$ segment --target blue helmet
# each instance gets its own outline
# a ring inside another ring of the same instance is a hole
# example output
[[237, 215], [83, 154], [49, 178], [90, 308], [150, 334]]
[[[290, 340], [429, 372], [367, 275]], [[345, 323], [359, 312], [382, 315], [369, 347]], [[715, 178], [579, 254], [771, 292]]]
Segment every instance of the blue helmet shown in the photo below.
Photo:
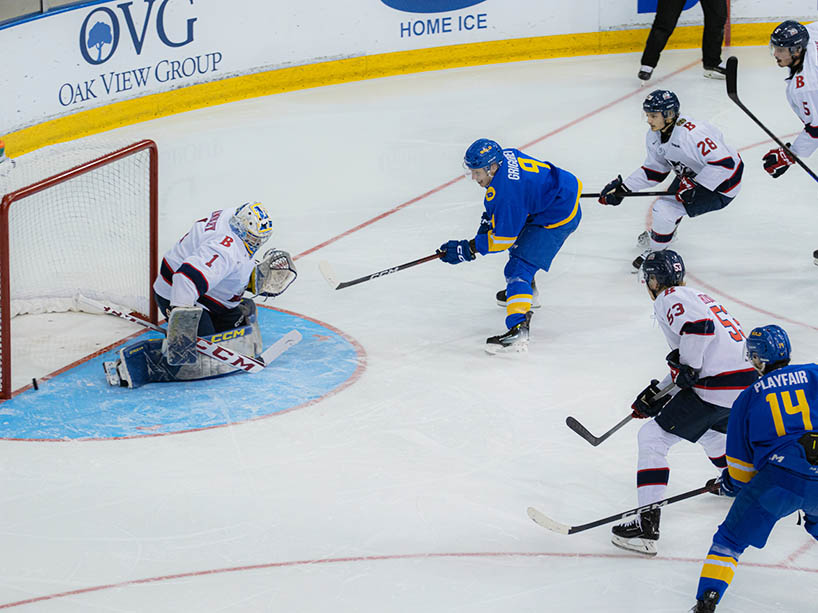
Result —
[[809, 38], [809, 33], [806, 27], [797, 21], [791, 20], [787, 20], [778, 25], [771, 34], [770, 41], [770, 47], [788, 48], [791, 54], [795, 53], [806, 48]]
[[751, 361], [753, 357], [758, 357], [762, 363], [773, 363], [781, 361], [789, 361], [790, 357], [791, 347], [787, 333], [780, 327], [776, 325], [767, 325], [755, 328], [751, 331], [746, 340], [746, 349], [747, 359]]
[[675, 93], [669, 90], [655, 90], [646, 97], [643, 103], [643, 110], [646, 112], [661, 112], [663, 116], [667, 118], [673, 115], [678, 116], [680, 107], [680, 103], [678, 98]]
[[500, 164], [503, 159], [502, 149], [498, 143], [490, 139], [482, 138], [473, 142], [467, 149], [464, 158], [464, 165], [469, 169], [486, 168], [495, 163]]
[[684, 263], [680, 255], [676, 252], [672, 250], [663, 250], [649, 253], [645, 258], [642, 265], [642, 270], [643, 278], [647, 283], [651, 276], [655, 278], [660, 287], [671, 287], [681, 285], [684, 279], [685, 271]]

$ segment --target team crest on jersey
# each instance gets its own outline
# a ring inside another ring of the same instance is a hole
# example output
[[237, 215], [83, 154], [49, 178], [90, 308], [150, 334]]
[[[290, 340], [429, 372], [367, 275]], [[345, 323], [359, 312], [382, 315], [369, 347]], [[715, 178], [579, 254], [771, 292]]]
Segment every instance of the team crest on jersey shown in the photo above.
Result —
[[686, 122], [687, 124], [687, 120], [683, 118], [681, 118], [676, 122], [676, 126], [683, 126]]
[[489, 202], [495, 197], [496, 193], [496, 191], [494, 187], [488, 187], [485, 198], [486, 201]]

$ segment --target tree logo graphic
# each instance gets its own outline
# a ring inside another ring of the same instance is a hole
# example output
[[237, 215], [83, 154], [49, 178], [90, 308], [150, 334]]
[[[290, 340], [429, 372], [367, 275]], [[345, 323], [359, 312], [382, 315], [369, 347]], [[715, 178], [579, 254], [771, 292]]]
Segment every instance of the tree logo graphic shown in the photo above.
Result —
[[120, 31], [119, 22], [114, 12], [106, 7], [99, 7], [90, 13], [84, 21], [79, 34], [79, 45], [81, 53], [86, 62], [93, 65], [98, 65], [107, 61], [113, 54], [118, 46]]
[[107, 24], [101, 21], [97, 21], [88, 33], [88, 36], [86, 45], [88, 49], [96, 48], [97, 52], [96, 62], [101, 64], [102, 49], [104, 45], [113, 43], [113, 36], [111, 27]]

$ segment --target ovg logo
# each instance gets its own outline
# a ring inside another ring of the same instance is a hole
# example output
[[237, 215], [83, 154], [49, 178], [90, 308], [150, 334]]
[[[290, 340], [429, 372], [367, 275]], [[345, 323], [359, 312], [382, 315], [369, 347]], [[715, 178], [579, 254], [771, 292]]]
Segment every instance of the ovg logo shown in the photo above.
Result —
[[397, 10], [414, 13], [433, 13], [451, 11], [477, 5], [487, 0], [380, 0], [386, 5]]
[[[119, 44], [121, 31], [120, 18], [111, 8], [103, 6], [95, 9], [89, 13], [83, 22], [79, 34], [79, 45], [82, 56], [89, 64], [98, 65], [107, 61], [115, 52]], [[130, 9], [134, 2], [132, 0], [115, 5], [120, 11], [137, 55], [140, 55], [147, 36], [150, 21], [155, 20], [156, 32], [160, 41], [168, 47], [180, 47], [188, 44], [194, 40], [193, 28], [196, 17], [187, 19], [185, 38], [179, 41], [173, 40], [168, 36], [165, 14], [167, 6], [172, 0], [144, 0], [147, 10], [142, 23], [136, 24]], [[192, 5], [194, 0], [185, 0], [186, 4]], [[158, 4], [154, 19], [154, 4]]]

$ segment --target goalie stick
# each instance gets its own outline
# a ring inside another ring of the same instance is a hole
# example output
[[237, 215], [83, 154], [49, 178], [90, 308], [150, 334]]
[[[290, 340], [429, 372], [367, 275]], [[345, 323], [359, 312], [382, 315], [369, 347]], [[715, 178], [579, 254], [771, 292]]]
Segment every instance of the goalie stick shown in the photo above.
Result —
[[[630, 422], [634, 418], [632, 414], [629, 414], [605, 433], [598, 437], [594, 436], [590, 431], [577, 420], [571, 416], [566, 417], [566, 425], [577, 434], [588, 442], [593, 446], [597, 446], [606, 440], [613, 434]], [[673, 382], [671, 384], [661, 389], [654, 398], [660, 398], [671, 392], [674, 387]]]
[[[291, 330], [272, 345], [257, 358], [250, 357], [197, 336], [196, 350], [202, 354], [229, 365], [237, 369], [252, 373], [260, 372], [268, 365], [288, 349], [298, 343], [303, 338], [297, 330]], [[78, 296], [77, 300], [97, 310], [123, 319], [160, 333], [166, 336], [166, 330], [159, 326], [100, 302], [83, 296]]]
[[758, 119], [755, 116], [740, 100], [737, 91], [737, 77], [738, 59], [734, 56], [730, 56], [726, 62], [726, 82], [727, 94], [730, 99], [771, 138], [782, 148], [786, 151], [788, 155], [810, 175], [814, 180], [818, 181], [818, 177], [800, 158]]
[[319, 269], [326, 280], [331, 287], [336, 290], [341, 289], [400, 271], [420, 264], [440, 258], [444, 252], [436, 252], [434, 254], [400, 265], [373, 273], [369, 275], [345, 282], [337, 282], [337, 276], [328, 261], [321, 261], [319, 264]]
[[713, 485], [708, 485], [649, 504], [584, 524], [570, 526], [556, 521], [533, 507], [528, 507], [527, 514], [533, 521], [542, 527], [561, 534], [570, 535], [636, 515], [654, 509], [659, 509], [667, 505], [712, 491]]

